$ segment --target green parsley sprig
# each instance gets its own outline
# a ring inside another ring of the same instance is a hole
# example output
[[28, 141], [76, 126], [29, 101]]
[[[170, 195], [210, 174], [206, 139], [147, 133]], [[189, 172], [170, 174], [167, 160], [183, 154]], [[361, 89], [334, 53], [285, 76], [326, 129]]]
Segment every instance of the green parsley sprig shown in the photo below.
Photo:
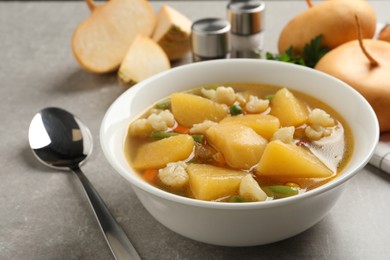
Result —
[[303, 50], [303, 55], [293, 53], [293, 45], [289, 48], [283, 53], [279, 55], [278, 54], [274, 54], [267, 52], [266, 55], [266, 59], [292, 63], [309, 67], [314, 68], [317, 63], [329, 50], [328, 46], [323, 46], [322, 43], [323, 35], [319, 35], [309, 42], [311, 43], [305, 44]]
[[269, 52], [266, 53], [266, 59], [269, 60], [273, 60], [291, 63], [301, 65], [306, 66], [306, 65], [305, 61], [301, 55], [293, 53], [293, 48], [292, 46], [285, 51], [285, 52], [280, 55], [276, 54], [273, 54]]

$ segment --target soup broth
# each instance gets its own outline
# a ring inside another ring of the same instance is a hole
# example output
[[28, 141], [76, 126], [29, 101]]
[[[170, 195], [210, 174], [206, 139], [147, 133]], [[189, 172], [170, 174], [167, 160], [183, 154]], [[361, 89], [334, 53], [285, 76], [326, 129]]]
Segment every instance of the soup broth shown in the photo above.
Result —
[[198, 87], [184, 93], [176, 93], [154, 104], [135, 120], [130, 123], [124, 147], [124, 152], [129, 163], [145, 181], [156, 187], [178, 195], [201, 200], [228, 202], [247, 202], [272, 200], [297, 195], [320, 186], [336, 177], [346, 166], [351, 156], [353, 149], [352, 133], [345, 121], [336, 111], [322, 101], [307, 95], [281, 87], [271, 86], [254, 83], [226, 83]]

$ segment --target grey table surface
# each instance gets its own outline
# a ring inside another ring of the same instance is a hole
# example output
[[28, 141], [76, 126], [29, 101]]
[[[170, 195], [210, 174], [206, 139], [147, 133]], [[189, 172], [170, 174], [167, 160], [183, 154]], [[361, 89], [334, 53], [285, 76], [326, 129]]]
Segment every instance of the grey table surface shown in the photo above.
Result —
[[[35, 113], [46, 106], [59, 106], [76, 114], [91, 128], [95, 145], [93, 154], [90, 159], [82, 168], [102, 197], [117, 220], [134, 243], [143, 259], [390, 259], [390, 176], [368, 165], [347, 183], [343, 195], [331, 212], [319, 223], [310, 229], [290, 239], [264, 246], [237, 248], [208, 245], [185, 238], [169, 230], [157, 222], [142, 206], [127, 182], [114, 171], [104, 157], [99, 142], [99, 126], [107, 108], [125, 89], [118, 85], [116, 74], [96, 75], [83, 71], [73, 57], [70, 46], [70, 40], [75, 27], [88, 16], [89, 11], [83, 2], [0, 2], [0, 167], [0, 259], [113, 259], [88, 203], [75, 176], [66, 172], [58, 172], [40, 165], [28, 147], [27, 133], [30, 121]], [[265, 50], [275, 52], [277, 39], [281, 29], [290, 18], [307, 7], [304, 1], [267, 1]], [[193, 20], [208, 17], [225, 17], [226, 1], [160, 1], [151, 3], [156, 11], [164, 2], [179, 10]], [[390, 1], [369, 1], [377, 12], [378, 21], [390, 22]]]

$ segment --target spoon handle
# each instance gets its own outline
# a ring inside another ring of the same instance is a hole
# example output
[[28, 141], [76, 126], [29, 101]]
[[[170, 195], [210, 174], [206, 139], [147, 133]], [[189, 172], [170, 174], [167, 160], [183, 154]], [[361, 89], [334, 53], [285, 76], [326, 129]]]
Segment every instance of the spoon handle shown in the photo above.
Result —
[[71, 169], [77, 176], [80, 180], [83, 186], [96, 217], [103, 232], [106, 240], [116, 260], [120, 260], [124, 259], [129, 260], [140, 260], [141, 258], [123, 230], [119, 225], [111, 214], [104, 202], [99, 195], [87, 178], [78, 166]]

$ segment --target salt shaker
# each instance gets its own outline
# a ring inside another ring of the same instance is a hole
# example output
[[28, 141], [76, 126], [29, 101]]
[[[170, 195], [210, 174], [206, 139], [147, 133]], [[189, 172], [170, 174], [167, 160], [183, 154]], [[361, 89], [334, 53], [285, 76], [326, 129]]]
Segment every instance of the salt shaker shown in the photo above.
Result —
[[231, 26], [231, 58], [259, 58], [262, 48], [263, 50], [264, 36], [264, 19], [265, 3], [261, 1], [255, 0], [241, 1], [243, 0], [231, 0], [227, 6], [227, 16]]
[[231, 28], [230, 24], [227, 20], [218, 18], [205, 18], [200, 20], [196, 21], [192, 24], [191, 41], [191, 45], [192, 51], [193, 61], [201, 61], [213, 59], [221, 59], [229, 57], [230, 46], [229, 33]]

